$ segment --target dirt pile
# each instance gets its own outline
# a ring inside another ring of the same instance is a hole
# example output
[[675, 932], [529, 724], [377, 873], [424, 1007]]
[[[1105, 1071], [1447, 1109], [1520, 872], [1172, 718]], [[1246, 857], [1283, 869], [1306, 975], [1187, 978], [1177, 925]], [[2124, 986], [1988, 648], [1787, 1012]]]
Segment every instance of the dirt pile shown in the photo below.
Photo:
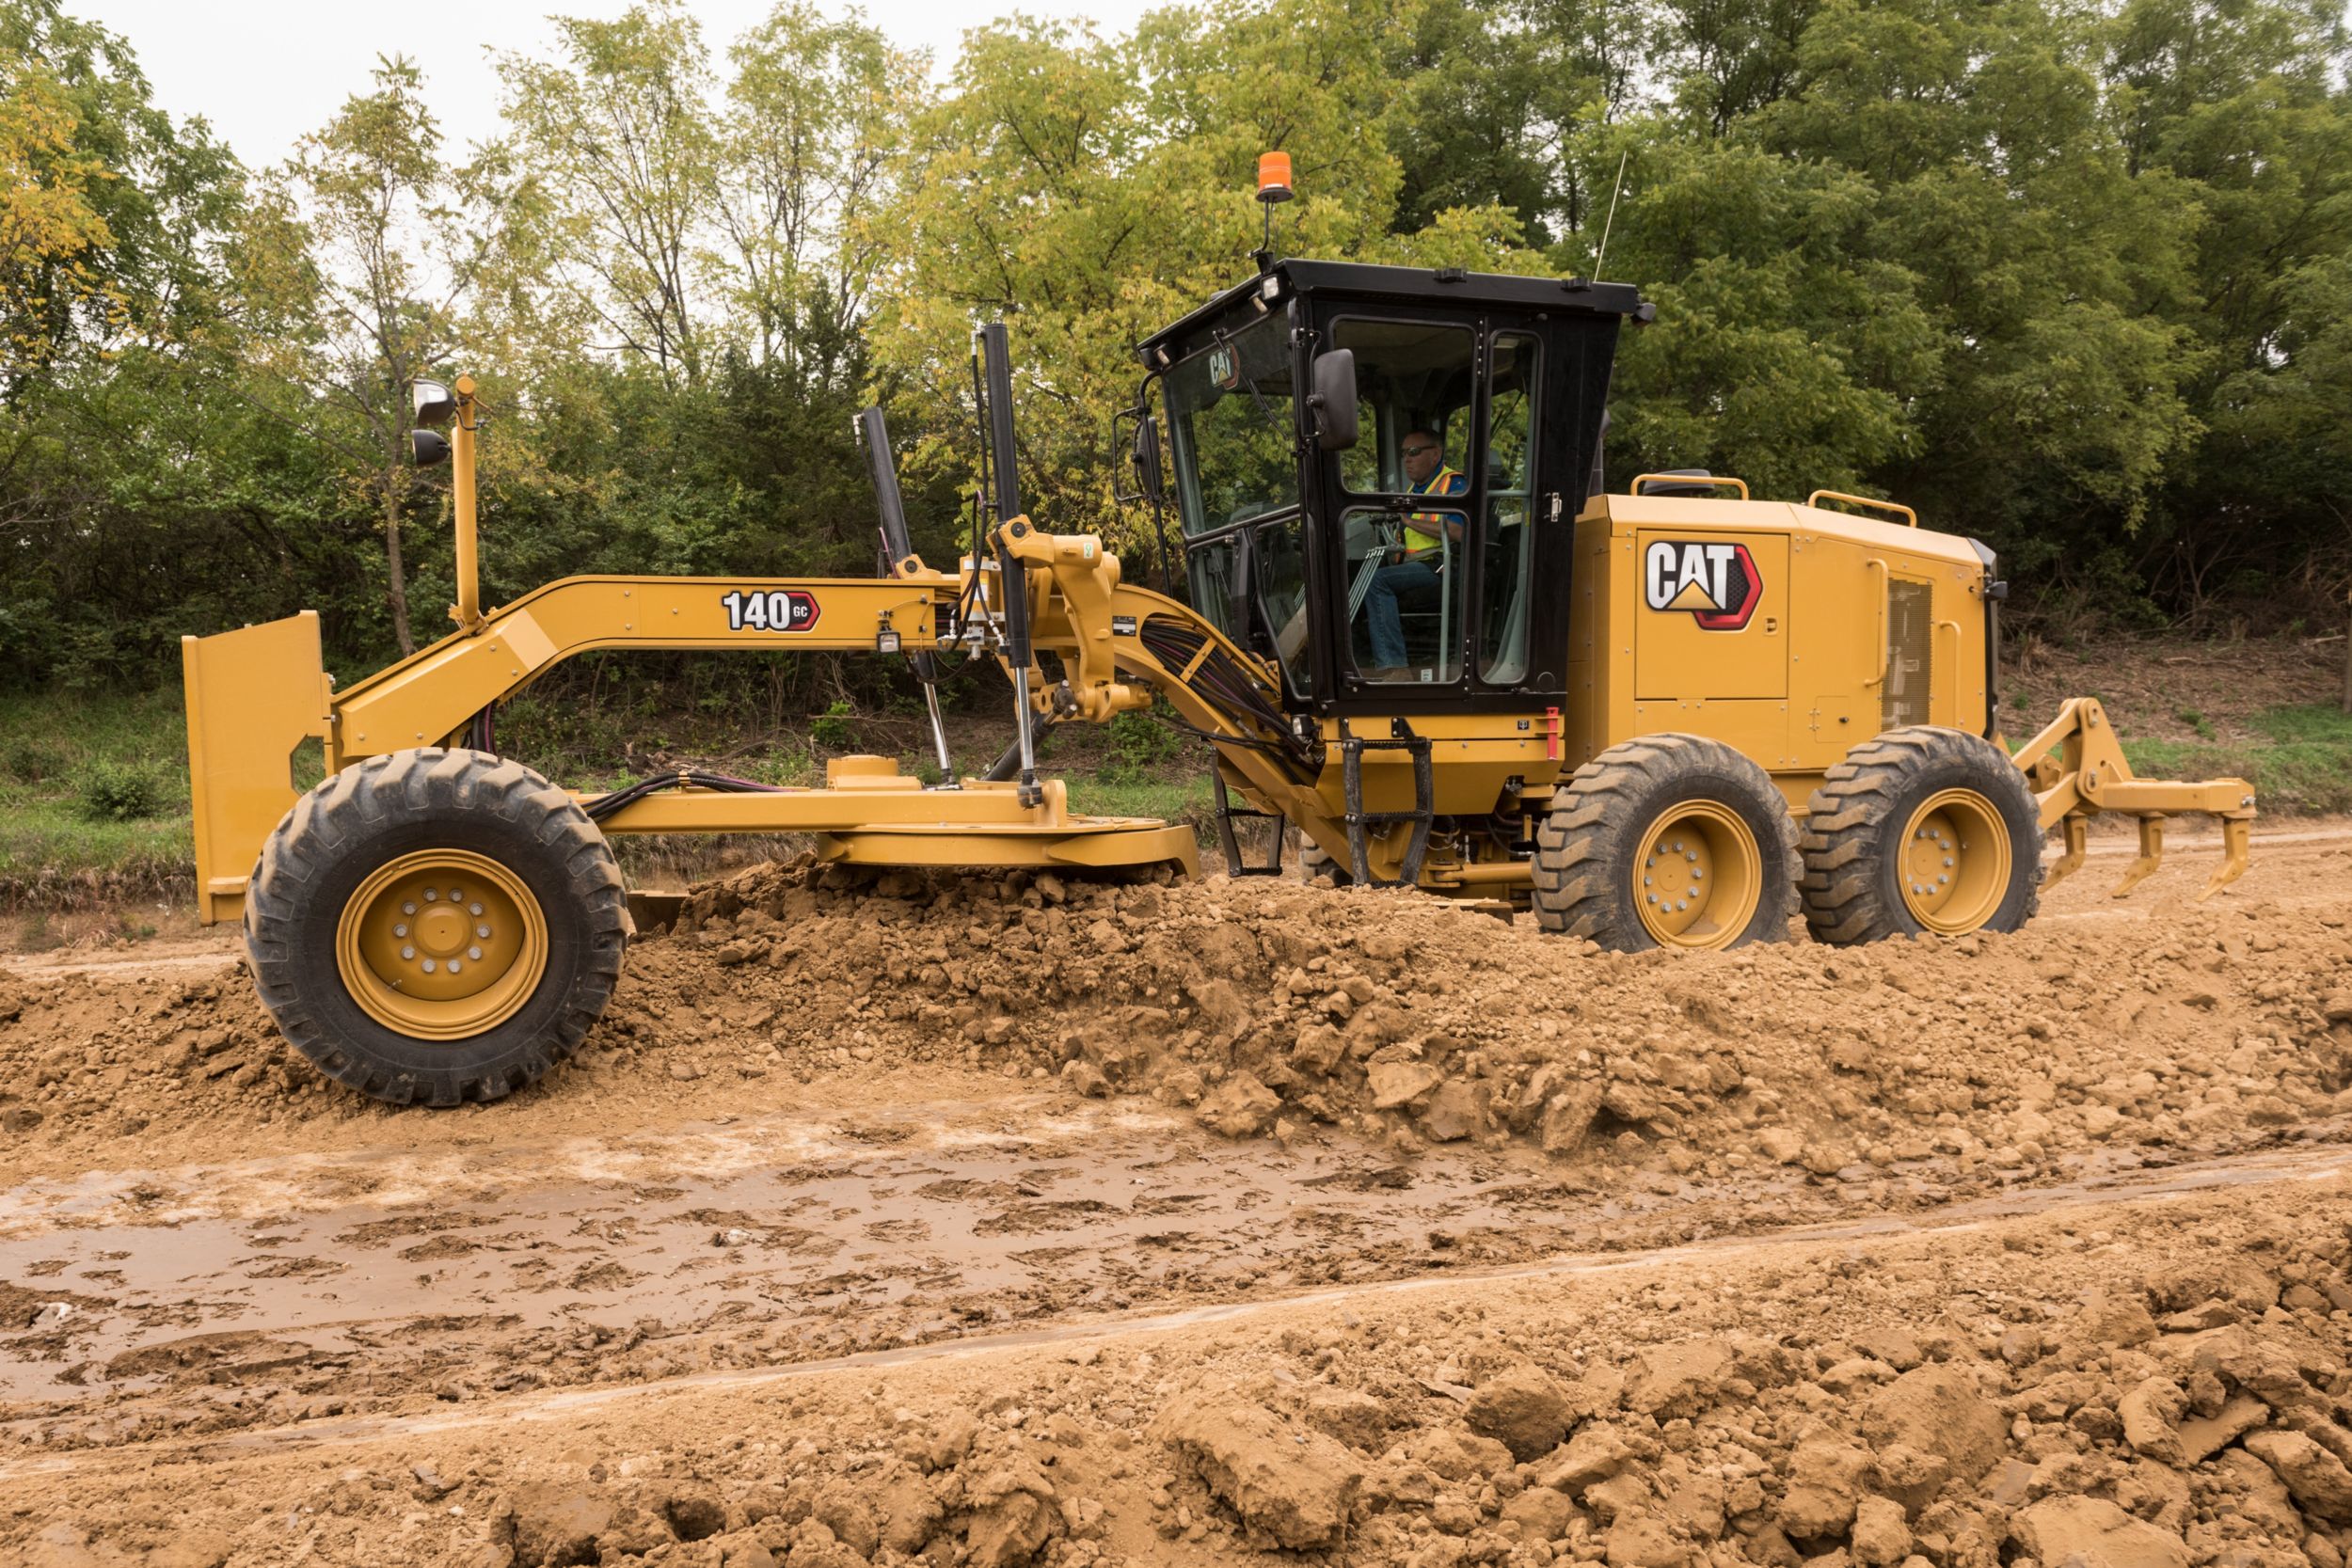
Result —
[[1000, 1350], [458, 1419], [290, 1433], [286, 1445], [130, 1454], [130, 1471], [13, 1469], [0, 1539], [8, 1560], [38, 1563], [329, 1560], [528, 1568], [562, 1563], [843, 1568], [908, 1563], [1057, 1568], [1234, 1562], [1275, 1549], [1374, 1568], [1608, 1564], [1612, 1568], [2014, 1568], [2110, 1563], [2118, 1568], [2341, 1568], [2352, 1541], [2352, 1186], [2337, 1176], [2158, 1204], [2091, 1206], [1953, 1233], [1830, 1243], [1782, 1243], [1509, 1281], [1472, 1281], [1263, 1307], [1247, 1320]]
[[[1148, 1093], [1232, 1135], [1307, 1136], [1319, 1125], [1380, 1135], [1406, 1153], [1432, 1142], [1524, 1140], [1561, 1157], [1708, 1173], [1787, 1164], [1826, 1180], [1868, 1182], [1935, 1158], [1991, 1178], [2099, 1145], [2219, 1148], [2352, 1110], [2352, 943], [2341, 908], [2187, 907], [2158, 927], [2044, 921], [2018, 935], [1828, 949], [1797, 941], [1719, 955], [1610, 955], [1420, 896], [1220, 879], [1172, 885], [765, 867], [695, 893], [673, 932], [638, 942], [612, 1006], [572, 1069], [486, 1114], [517, 1133], [547, 1126], [605, 1125], [623, 1102], [712, 1113], [794, 1104], [820, 1079], [859, 1085], [902, 1069], [1058, 1079], [1077, 1094]], [[151, 1161], [188, 1157], [262, 1126], [273, 1148], [332, 1147], [355, 1121], [401, 1117], [402, 1137], [437, 1121], [372, 1105], [325, 1082], [281, 1043], [240, 973], [196, 980], [0, 982], [0, 1148], [63, 1166], [97, 1141], [137, 1139]]]
[[1385, 1133], [1394, 1144], [1527, 1138], [1562, 1156], [1603, 1146], [1629, 1160], [1798, 1164], [1824, 1178], [1944, 1153], [2009, 1169], [2094, 1142], [2196, 1143], [2257, 1133], [2352, 1106], [2352, 950], [2344, 911], [2252, 908], [2184, 911], [2153, 945], [2141, 931], [2045, 926], [2021, 934], [1834, 950], [1796, 942], [1721, 955], [1610, 955], [1422, 897], [1221, 879], [1173, 888], [892, 875], [861, 886], [842, 877], [764, 869], [697, 894], [612, 1022], [631, 1040], [661, 1039], [710, 987], [715, 965], [748, 1022], [797, 1062], [851, 1069], [868, 1059], [944, 1053], [1010, 1073], [1056, 1071], [1077, 1092], [1148, 1091], [1234, 1136], [1329, 1123]]

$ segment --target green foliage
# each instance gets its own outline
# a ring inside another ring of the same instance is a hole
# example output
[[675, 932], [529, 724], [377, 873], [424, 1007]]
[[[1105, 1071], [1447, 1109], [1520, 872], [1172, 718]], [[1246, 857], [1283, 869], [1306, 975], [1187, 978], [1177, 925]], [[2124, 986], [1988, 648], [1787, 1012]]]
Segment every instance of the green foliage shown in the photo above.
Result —
[[83, 813], [92, 820], [123, 822], [158, 816], [164, 802], [162, 783], [154, 772], [143, 767], [101, 758], [85, 767], [76, 780], [76, 792]]
[[822, 713], [813, 716], [809, 722], [809, 735], [817, 744], [834, 751], [846, 751], [859, 743], [854, 720], [856, 706], [846, 699], [834, 699]]
[[2253, 728], [2277, 744], [2340, 748], [2352, 757], [2352, 715], [2332, 705], [2283, 705], [2267, 709], [2253, 720]]
[[1148, 777], [1182, 752], [1182, 738], [1162, 721], [1162, 716], [1174, 717], [1162, 705], [1153, 712], [1128, 712], [1116, 715], [1105, 728], [1105, 755], [1098, 773], [1104, 780], [1118, 784], [1136, 783]]
[[[2250, 726], [2265, 738], [2264, 743], [2240, 745], [2135, 739], [2123, 741], [2125, 754], [2136, 770], [2156, 777], [2183, 778], [2240, 777], [2254, 784], [2264, 809], [2272, 812], [2340, 813], [2352, 810], [2352, 718], [2332, 705], [2273, 706], [2253, 717]], [[2200, 736], [2210, 736], [2209, 726], [2200, 726]]]
[[5, 757], [0, 759], [8, 778], [20, 784], [36, 784], [56, 780], [64, 770], [65, 761], [63, 752], [54, 742], [29, 736], [18, 736], [10, 738], [7, 746]]
[[[990, 318], [1013, 326], [1025, 500], [1058, 531], [1101, 529], [1136, 560], [1143, 523], [1111, 502], [1110, 416], [1135, 396], [1134, 341], [1244, 276], [1263, 221], [1249, 175], [1261, 150], [1291, 151], [1301, 198], [1278, 210], [1279, 252], [1636, 280], [1660, 306], [1658, 324], [1621, 343], [1608, 471], [1707, 465], [1779, 497], [1824, 486], [1894, 495], [2001, 551], [2016, 611], [2065, 635], [2097, 626], [2337, 624], [2352, 555], [2352, 61], [2341, 11], [2301, 0], [2116, 0], [2106, 7], [1925, 0], [1270, 0], [1153, 10], [1126, 37], [1017, 17], [976, 26], [940, 84], [870, 25], [789, 2], [723, 40], [670, 0], [559, 24], [546, 55], [502, 56], [503, 135], [462, 161], [437, 143], [418, 67], [385, 57], [283, 167], [246, 171], [203, 128], [155, 108], [130, 42], [41, 0], [0, 2], [0, 689], [97, 698], [169, 679], [181, 637], [317, 609], [331, 668], [348, 683], [437, 631], [454, 588], [447, 480], [405, 464], [405, 380], [470, 370], [494, 415], [482, 448], [484, 598], [497, 604], [566, 573], [862, 575], [873, 566], [872, 506], [849, 420], [869, 400], [890, 406], [920, 551], [952, 562], [972, 464], [968, 337]], [[692, 693], [786, 731], [841, 689], [829, 666], [754, 660]], [[548, 744], [643, 756], [551, 717]]]

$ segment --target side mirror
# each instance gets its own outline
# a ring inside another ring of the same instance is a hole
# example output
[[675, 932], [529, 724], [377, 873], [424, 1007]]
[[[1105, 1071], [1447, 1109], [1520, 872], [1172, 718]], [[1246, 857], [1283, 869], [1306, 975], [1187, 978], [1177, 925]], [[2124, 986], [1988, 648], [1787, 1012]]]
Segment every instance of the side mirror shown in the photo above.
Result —
[[434, 467], [448, 461], [451, 455], [451, 446], [445, 438], [434, 431], [421, 428], [410, 431], [410, 438], [413, 461], [421, 467]]
[[1141, 493], [1156, 506], [1166, 503], [1166, 488], [1156, 418], [1147, 413], [1138, 420], [1130, 453], [1133, 469]]
[[419, 379], [411, 383], [413, 423], [419, 426], [437, 426], [448, 423], [456, 412], [457, 401], [451, 388], [445, 385], [432, 380]]
[[1352, 350], [1335, 349], [1317, 356], [1312, 363], [1312, 389], [1309, 398], [1310, 407], [1315, 410], [1315, 441], [1321, 451], [1339, 451], [1353, 448], [1359, 440], [1359, 402], [1355, 361]]

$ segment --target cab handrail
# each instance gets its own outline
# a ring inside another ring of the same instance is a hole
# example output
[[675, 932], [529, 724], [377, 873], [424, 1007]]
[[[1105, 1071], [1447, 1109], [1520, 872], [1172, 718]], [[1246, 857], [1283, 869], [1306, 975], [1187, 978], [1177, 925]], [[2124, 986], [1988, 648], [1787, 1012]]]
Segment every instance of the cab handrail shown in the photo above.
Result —
[[1808, 507], [1815, 506], [1823, 499], [1898, 515], [1911, 527], [1917, 528], [1918, 522], [1915, 511], [1910, 507], [1890, 501], [1823, 489], [1817, 489], [1808, 496], [1805, 503]]
[[1645, 483], [1655, 481], [1681, 485], [1699, 485], [1718, 488], [1725, 486], [1736, 487], [1741, 500], [1749, 499], [1749, 488], [1744, 480], [1729, 476], [1706, 476], [1665, 473], [1645, 473], [1635, 477], [1631, 483], [1630, 495], [1642, 496]]

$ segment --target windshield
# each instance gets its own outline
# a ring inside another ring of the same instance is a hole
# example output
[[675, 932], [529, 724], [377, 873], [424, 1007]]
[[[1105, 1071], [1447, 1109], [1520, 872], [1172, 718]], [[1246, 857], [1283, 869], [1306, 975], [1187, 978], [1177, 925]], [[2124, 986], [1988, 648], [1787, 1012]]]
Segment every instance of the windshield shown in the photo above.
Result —
[[1294, 505], [1297, 498], [1297, 461], [1292, 409], [1291, 357], [1284, 318], [1269, 314], [1187, 358], [1166, 374], [1165, 388], [1182, 521], [1186, 535], [1198, 535]]

